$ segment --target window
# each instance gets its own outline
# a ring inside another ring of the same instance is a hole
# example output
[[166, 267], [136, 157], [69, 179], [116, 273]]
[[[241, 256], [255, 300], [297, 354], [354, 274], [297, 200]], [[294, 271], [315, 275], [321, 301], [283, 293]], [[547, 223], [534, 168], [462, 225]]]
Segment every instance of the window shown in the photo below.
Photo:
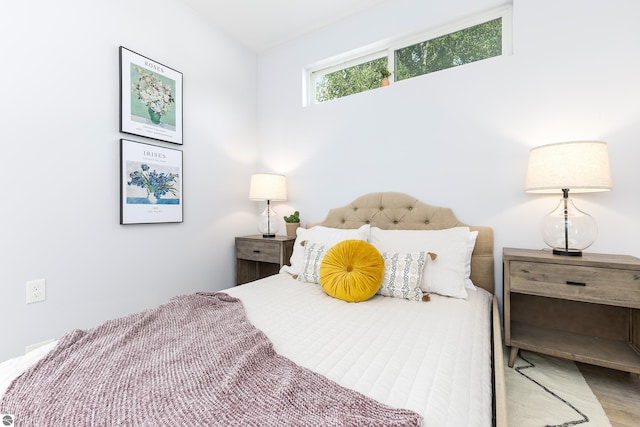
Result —
[[398, 81], [457, 66], [501, 55], [502, 51], [502, 17], [490, 21], [409, 46], [394, 51], [395, 68], [395, 81]]
[[335, 71], [329, 71], [313, 73], [315, 94], [314, 101], [318, 103], [327, 101], [373, 89], [379, 87], [381, 82], [380, 73], [382, 69], [387, 69], [388, 60], [386, 56], [378, 58], [361, 63], [357, 65], [346, 65]]
[[507, 6], [438, 30], [368, 49], [364, 48], [359, 51], [307, 69], [307, 79], [308, 99], [304, 99], [306, 104], [320, 103], [380, 87], [385, 71], [391, 71], [393, 81], [399, 81], [505, 54], [510, 54], [511, 8]]

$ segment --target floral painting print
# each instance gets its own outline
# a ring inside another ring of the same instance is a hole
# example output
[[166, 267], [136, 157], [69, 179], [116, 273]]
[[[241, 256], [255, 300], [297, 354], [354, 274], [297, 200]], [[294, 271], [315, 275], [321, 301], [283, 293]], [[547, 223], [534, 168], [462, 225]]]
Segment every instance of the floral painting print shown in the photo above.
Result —
[[175, 80], [169, 78], [132, 63], [130, 67], [131, 77], [131, 120], [142, 119], [153, 125], [162, 126], [174, 129], [176, 124], [175, 100], [176, 86]]
[[183, 77], [182, 73], [170, 67], [120, 46], [119, 51], [120, 68], [119, 72], [120, 82], [119, 88], [120, 96], [120, 132], [177, 144], [183, 144]]
[[127, 195], [126, 200], [127, 204], [180, 204], [179, 181], [178, 168], [174, 168], [161, 165], [157, 165], [132, 161], [127, 161], [127, 168], [128, 178], [127, 187]]
[[178, 222], [183, 222], [184, 193], [183, 188], [183, 151], [129, 140], [120, 139], [120, 224], [142, 224]]

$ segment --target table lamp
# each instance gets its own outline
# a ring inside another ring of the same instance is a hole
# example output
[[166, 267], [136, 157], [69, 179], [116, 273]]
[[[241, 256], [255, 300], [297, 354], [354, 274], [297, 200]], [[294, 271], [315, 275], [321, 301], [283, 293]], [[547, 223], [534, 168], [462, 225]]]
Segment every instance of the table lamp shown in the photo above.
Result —
[[270, 201], [285, 201], [287, 197], [285, 176], [277, 174], [255, 174], [251, 176], [249, 195], [249, 199], [253, 201], [266, 201], [266, 206], [260, 217], [258, 224], [258, 229], [262, 234], [264, 238], [272, 238], [276, 236], [279, 222], [276, 218], [276, 213], [271, 208]]
[[555, 193], [562, 192], [563, 196], [558, 206], [543, 219], [542, 224], [543, 238], [546, 244], [553, 248], [553, 254], [568, 256], [581, 256], [583, 250], [590, 246], [597, 236], [597, 225], [591, 216], [577, 209], [569, 197], [569, 192], [580, 193], [610, 191], [612, 187], [607, 143], [598, 141], [572, 141], [539, 146], [530, 150], [525, 187], [525, 191], [531, 193]]

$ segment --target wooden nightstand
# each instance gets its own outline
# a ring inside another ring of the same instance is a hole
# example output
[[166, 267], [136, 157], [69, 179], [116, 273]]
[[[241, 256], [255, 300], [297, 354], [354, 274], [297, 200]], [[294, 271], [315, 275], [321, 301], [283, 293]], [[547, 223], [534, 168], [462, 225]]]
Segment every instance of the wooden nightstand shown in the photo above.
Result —
[[293, 245], [296, 237], [282, 236], [277, 236], [274, 238], [263, 238], [262, 235], [250, 235], [252, 236], [235, 237], [236, 259], [236, 285], [242, 284], [269, 276], [278, 273], [281, 267], [288, 264], [293, 251]]
[[503, 252], [504, 277], [504, 329], [506, 346], [512, 346], [508, 365], [512, 368], [519, 349], [523, 349], [610, 368], [640, 374], [640, 259], [630, 256], [594, 254], [584, 253], [582, 257], [572, 257], [553, 255], [550, 251], [505, 248]]

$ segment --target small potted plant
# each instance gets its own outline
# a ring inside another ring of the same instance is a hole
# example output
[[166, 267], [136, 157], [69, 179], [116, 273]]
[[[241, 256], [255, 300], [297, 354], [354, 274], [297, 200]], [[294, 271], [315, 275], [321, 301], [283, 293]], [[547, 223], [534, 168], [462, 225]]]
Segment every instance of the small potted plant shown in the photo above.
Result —
[[385, 67], [384, 67], [380, 69], [380, 74], [382, 78], [381, 85], [382, 86], [388, 86], [390, 83], [388, 78], [391, 74], [391, 72]]
[[297, 228], [300, 226], [300, 222], [299, 211], [295, 211], [294, 213], [288, 216], [283, 217], [286, 224], [286, 228], [287, 236], [291, 236], [295, 237]]

